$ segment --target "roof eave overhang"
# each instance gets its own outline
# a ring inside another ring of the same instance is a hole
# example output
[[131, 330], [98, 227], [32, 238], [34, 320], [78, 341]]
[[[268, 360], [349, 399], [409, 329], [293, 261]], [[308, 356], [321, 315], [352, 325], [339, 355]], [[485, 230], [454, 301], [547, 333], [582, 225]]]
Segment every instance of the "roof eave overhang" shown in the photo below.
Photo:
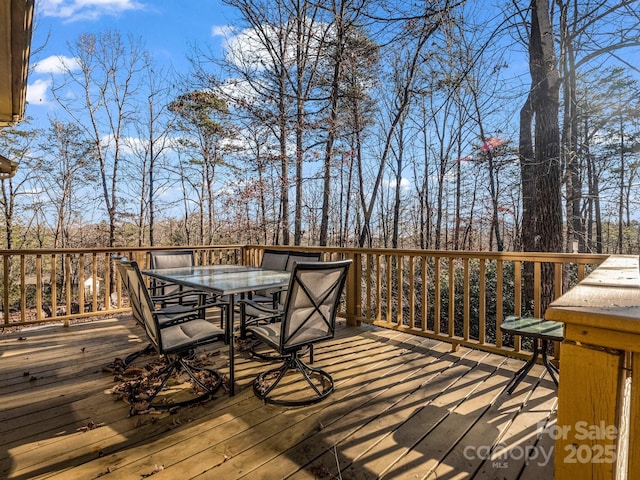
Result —
[[18, 167], [18, 163], [10, 160], [2, 155], [0, 153], [0, 180], [8, 179], [12, 177], [16, 174]]
[[0, 126], [11, 126], [20, 121], [24, 118], [26, 102], [26, 96], [33, 17], [34, 0], [0, 0], [0, 36]]

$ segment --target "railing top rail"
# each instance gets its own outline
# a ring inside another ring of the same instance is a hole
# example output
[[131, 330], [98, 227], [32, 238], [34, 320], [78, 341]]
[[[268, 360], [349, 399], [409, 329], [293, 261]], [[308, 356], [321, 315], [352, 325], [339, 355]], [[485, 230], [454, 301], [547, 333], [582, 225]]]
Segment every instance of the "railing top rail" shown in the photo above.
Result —
[[[242, 249], [262, 249], [266, 248], [288, 250], [295, 249], [345, 254], [363, 254], [386, 255], [415, 256], [436, 258], [477, 259], [520, 261], [575, 263], [600, 263], [610, 256], [606, 254], [568, 253], [528, 252], [463, 251], [375, 248], [337, 247], [299, 246], [277, 246], [228, 244], [230, 245], [212, 245], [190, 246], [188, 247], [197, 250]], [[1, 256], [61, 254], [94, 253], [107, 253], [123, 251], [140, 252], [146, 252], [152, 250], [163, 250], [182, 249], [186, 246], [158, 246], [154, 247], [142, 246], [119, 246], [115, 247], [103, 247], [40, 249], [34, 249], [0, 250]]]
[[[271, 249], [302, 249], [312, 251], [318, 251], [338, 253], [363, 254], [396, 255], [448, 258], [490, 259], [492, 260], [527, 261], [559, 263], [601, 263], [611, 255], [607, 254], [571, 253], [527, 252], [468, 251], [438, 250], [403, 249], [379, 248], [333, 247], [301, 246], [294, 247], [290, 246], [267, 246]], [[245, 248], [263, 249], [268, 247], [261, 245], [244, 245]]]
[[[27, 255], [38, 255], [56, 253], [56, 254], [75, 253], [105, 253], [127, 251], [136, 251], [145, 252], [155, 250], [177, 250], [184, 249], [186, 246], [157, 246], [153, 247], [145, 246], [139, 247], [120, 246], [118, 247], [96, 247], [74, 248], [56, 248], [28, 249], [14, 249], [10, 250], [4, 249], [0, 249], [0, 255], [6, 256]], [[245, 247], [242, 245], [205, 245], [201, 246], [188, 246], [188, 248], [196, 250], [229, 249], [240, 249]]]

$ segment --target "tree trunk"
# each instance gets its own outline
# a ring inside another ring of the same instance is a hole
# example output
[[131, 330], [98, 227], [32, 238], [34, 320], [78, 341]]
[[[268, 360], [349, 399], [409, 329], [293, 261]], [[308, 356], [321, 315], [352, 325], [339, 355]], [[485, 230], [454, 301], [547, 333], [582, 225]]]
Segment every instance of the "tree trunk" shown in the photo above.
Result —
[[[554, 40], [547, 0], [531, 0], [531, 8], [532, 16], [530, 46], [530, 65], [532, 80], [532, 105], [535, 117], [535, 163], [534, 170], [535, 176], [536, 212], [535, 251], [550, 252], [562, 252], [562, 213], [561, 190], [560, 137], [558, 116], [559, 110], [559, 92], [560, 80], [554, 50]], [[542, 287], [541, 314], [553, 298], [554, 270], [553, 264], [542, 264]]]

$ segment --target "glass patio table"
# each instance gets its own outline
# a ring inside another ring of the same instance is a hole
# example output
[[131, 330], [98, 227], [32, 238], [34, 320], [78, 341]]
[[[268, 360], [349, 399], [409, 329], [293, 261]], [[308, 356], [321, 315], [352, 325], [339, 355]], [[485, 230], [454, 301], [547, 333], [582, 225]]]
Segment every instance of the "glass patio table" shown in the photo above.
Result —
[[201, 290], [209, 291], [217, 295], [228, 297], [229, 301], [229, 317], [225, 323], [225, 336], [228, 341], [229, 351], [229, 392], [231, 397], [235, 394], [234, 365], [233, 318], [235, 313], [235, 295], [242, 297], [252, 291], [270, 288], [284, 288], [289, 284], [290, 272], [274, 270], [268, 270], [254, 267], [239, 265], [210, 265], [160, 269], [145, 269], [142, 273], [165, 281]]

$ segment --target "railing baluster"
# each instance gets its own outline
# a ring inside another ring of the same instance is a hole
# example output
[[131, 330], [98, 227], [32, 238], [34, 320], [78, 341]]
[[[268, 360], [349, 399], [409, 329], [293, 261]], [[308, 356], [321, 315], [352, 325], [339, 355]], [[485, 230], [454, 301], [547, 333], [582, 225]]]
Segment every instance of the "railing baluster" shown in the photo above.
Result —
[[448, 262], [448, 336], [452, 339], [455, 335], [455, 295], [456, 291], [455, 282], [455, 267], [453, 258], [449, 257]]
[[386, 316], [385, 320], [387, 324], [392, 324], [392, 306], [393, 308], [392, 299], [392, 272], [391, 263], [392, 255], [385, 255], [386, 277], [386, 305], [387, 307], [386, 312]]
[[434, 259], [434, 327], [434, 334], [439, 335], [441, 331], [441, 286], [440, 257], [436, 256]]
[[27, 308], [26, 301], [26, 259], [25, 255], [20, 255], [20, 271], [21, 275], [20, 284], [20, 289], [21, 295], [20, 302], [21, 308], [20, 317], [22, 322], [26, 322], [26, 312]]
[[[68, 315], [73, 313], [71, 306], [72, 305], [71, 298], [71, 274], [70, 276], [71, 269], [70, 254], [63, 255], [65, 268], [64, 269], [65, 296], [66, 307], [67, 311], [66, 314]], [[69, 320], [65, 318], [64, 323], [65, 327], [69, 325]]]
[[92, 311], [98, 311], [97, 290], [97, 277], [98, 273], [97, 262], [97, 253], [92, 254], [92, 275], [91, 279], [92, 291]]
[[403, 273], [404, 269], [404, 263], [403, 259], [404, 257], [400, 255], [397, 255], [393, 258], [395, 259], [397, 275], [396, 274], [397, 288], [396, 286], [397, 294], [396, 296], [397, 300], [397, 316], [396, 321], [397, 325], [402, 326], [404, 325], [403, 299], [404, 293], [404, 277]]
[[409, 324], [412, 329], [416, 328], [415, 321], [415, 267], [414, 262], [415, 258], [412, 254], [408, 257], [409, 279]]
[[463, 260], [463, 340], [468, 341], [470, 337], [470, 284], [469, 259], [465, 257]]
[[381, 321], [382, 317], [382, 304], [381, 300], [382, 296], [381, 268], [381, 255], [376, 255], [376, 290], [377, 296], [376, 313], [376, 317], [375, 321]]
[[10, 297], [9, 293], [10, 285], [10, 272], [9, 265], [10, 257], [7, 255], [3, 255], [3, 280], [4, 284], [3, 293], [3, 321], [7, 326], [10, 322], [10, 305], [9, 301]]
[[372, 305], [372, 278], [373, 258], [371, 254], [366, 254], [364, 255], [366, 262], [366, 299], [366, 318], [370, 321], [375, 320], [375, 319], [372, 313], [373, 310]]
[[37, 255], [36, 258], [36, 320], [41, 322], [42, 318], [42, 311], [43, 306], [42, 301], [42, 259], [41, 255]]
[[541, 294], [542, 272], [542, 266], [541, 262], [534, 262], [534, 307], [533, 316], [539, 318], [541, 317]]
[[51, 306], [52, 318], [56, 318], [58, 316], [57, 297], [57, 257], [55, 253], [51, 255], [50, 263], [51, 267], [50, 288], [50, 300]]
[[84, 314], [85, 308], [85, 300], [84, 277], [85, 264], [84, 259], [84, 254], [80, 253], [79, 257], [78, 266], [78, 280], [79, 298], [80, 312]]
[[[514, 261], [514, 315], [518, 316], [522, 315], [522, 261]], [[519, 352], [521, 348], [521, 339], [519, 336], [515, 336], [513, 340], [514, 345], [513, 346], [515, 352]]]
[[486, 289], [486, 259], [480, 259], [479, 268], [479, 295], [478, 302], [479, 306], [478, 310], [479, 314], [479, 325], [478, 340], [481, 345], [486, 343]]
[[494, 333], [496, 340], [496, 347], [502, 348], [502, 335], [500, 331], [500, 326], [503, 320], [503, 299], [504, 277], [504, 267], [502, 259], [498, 259], [496, 262], [496, 297], [495, 301], [496, 303], [495, 307], [496, 311], [496, 329]]
[[422, 281], [421, 322], [421, 331], [426, 332], [428, 328], [428, 283], [427, 264], [427, 260], [425, 256], [420, 257], [421, 263], [421, 277]]
[[111, 257], [109, 253], [105, 253], [104, 256], [104, 293], [104, 308], [106, 309], [110, 308], [111, 302], [111, 265], [112, 267]]

